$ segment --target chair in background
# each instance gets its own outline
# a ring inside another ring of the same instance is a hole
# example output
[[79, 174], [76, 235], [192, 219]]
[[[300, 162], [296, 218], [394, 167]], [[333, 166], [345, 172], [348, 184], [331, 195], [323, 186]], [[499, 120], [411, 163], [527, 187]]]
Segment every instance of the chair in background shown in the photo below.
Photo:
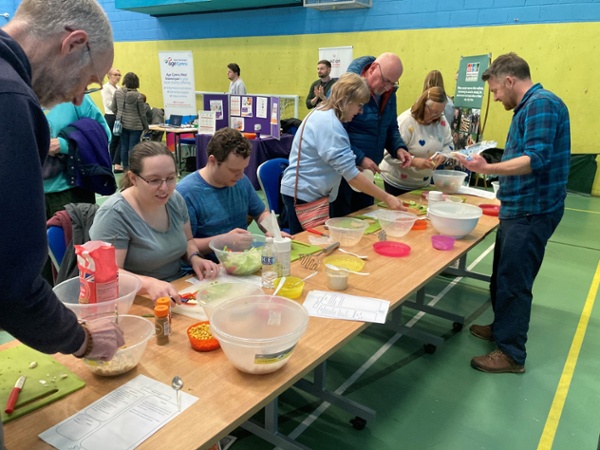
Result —
[[[283, 208], [280, 193], [280, 185], [283, 171], [286, 169], [289, 164], [288, 160], [284, 158], [276, 158], [263, 162], [257, 169], [257, 177], [261, 188], [265, 195], [268, 207], [270, 211], [274, 211], [276, 215], [281, 215]], [[290, 230], [284, 229], [287, 233]]]
[[47, 228], [47, 234], [49, 250], [49, 255], [53, 265], [57, 272], [58, 272], [61, 263], [65, 255], [67, 246], [65, 240], [63, 228], [58, 226], [51, 226]]

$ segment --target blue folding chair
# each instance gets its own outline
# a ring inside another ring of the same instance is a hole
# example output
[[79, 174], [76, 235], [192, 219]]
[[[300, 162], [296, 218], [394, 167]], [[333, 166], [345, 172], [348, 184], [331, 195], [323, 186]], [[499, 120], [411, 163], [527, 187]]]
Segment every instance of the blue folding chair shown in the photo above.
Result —
[[47, 228], [47, 234], [49, 250], [49, 255], [54, 266], [57, 272], [58, 272], [60, 266], [65, 255], [67, 246], [65, 241], [63, 228], [58, 226], [51, 226]]
[[[257, 177], [262, 190], [264, 192], [269, 210], [274, 212], [279, 215], [282, 211], [283, 206], [280, 198], [280, 186], [282, 174], [289, 164], [288, 160], [284, 158], [276, 158], [263, 162], [257, 169]], [[288, 232], [287, 228], [285, 231]]]

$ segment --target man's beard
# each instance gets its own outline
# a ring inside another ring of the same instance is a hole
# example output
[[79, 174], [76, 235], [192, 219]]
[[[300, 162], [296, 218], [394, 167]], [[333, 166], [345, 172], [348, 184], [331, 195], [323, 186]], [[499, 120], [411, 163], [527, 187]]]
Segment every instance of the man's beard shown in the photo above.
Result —
[[32, 87], [40, 103], [43, 107], [50, 108], [58, 104], [71, 101], [75, 96], [73, 92], [76, 86], [80, 85], [80, 69], [61, 70], [43, 61], [36, 66], [32, 63]]

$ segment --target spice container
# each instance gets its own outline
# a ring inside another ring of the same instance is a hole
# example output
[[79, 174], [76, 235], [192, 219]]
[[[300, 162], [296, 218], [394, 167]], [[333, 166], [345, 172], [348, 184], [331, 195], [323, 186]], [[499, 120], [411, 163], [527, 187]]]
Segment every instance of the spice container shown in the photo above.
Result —
[[328, 286], [330, 289], [339, 291], [344, 290], [348, 288], [348, 282], [349, 272], [343, 268], [339, 268], [338, 270], [327, 268], [326, 270], [328, 282]]
[[161, 297], [156, 300], [156, 306], [163, 305], [167, 307], [168, 309], [169, 334], [170, 336], [172, 333], [172, 321], [171, 302], [171, 298], [169, 297]]
[[155, 321], [155, 328], [157, 341], [157, 345], [164, 345], [168, 343], [169, 339], [170, 329], [168, 316], [169, 310], [168, 306], [162, 305], [158, 305], [154, 307]]

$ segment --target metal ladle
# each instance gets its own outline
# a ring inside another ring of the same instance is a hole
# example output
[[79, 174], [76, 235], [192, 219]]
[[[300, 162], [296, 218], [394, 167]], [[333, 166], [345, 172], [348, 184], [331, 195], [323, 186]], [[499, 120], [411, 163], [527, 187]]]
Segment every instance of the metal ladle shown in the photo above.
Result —
[[175, 376], [172, 380], [171, 386], [176, 392], [176, 396], [177, 400], [178, 410], [181, 411], [180, 392], [179, 392], [182, 388], [184, 386], [184, 382], [183, 381], [179, 376]]

